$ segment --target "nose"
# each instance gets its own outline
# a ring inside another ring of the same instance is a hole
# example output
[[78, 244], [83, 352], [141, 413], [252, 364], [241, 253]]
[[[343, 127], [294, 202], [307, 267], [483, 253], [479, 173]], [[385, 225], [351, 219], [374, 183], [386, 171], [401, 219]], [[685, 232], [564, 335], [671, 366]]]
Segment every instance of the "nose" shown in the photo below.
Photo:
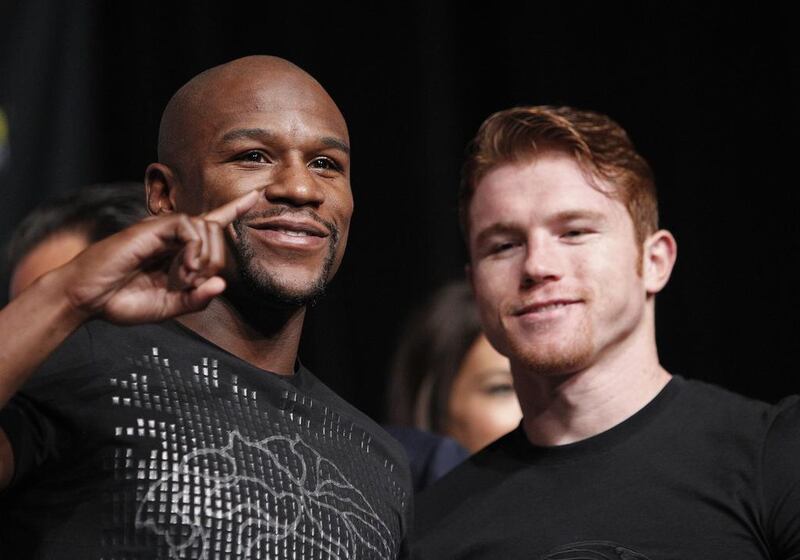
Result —
[[557, 241], [544, 235], [531, 234], [527, 244], [525, 258], [522, 264], [521, 275], [521, 288], [529, 289], [542, 284], [559, 280], [563, 276], [561, 258], [558, 248]]
[[298, 159], [286, 162], [271, 176], [271, 181], [264, 190], [265, 197], [271, 202], [277, 204], [285, 204], [293, 206], [307, 206], [318, 207], [324, 200], [324, 192], [320, 185], [316, 176], [307, 166], [304, 161]]

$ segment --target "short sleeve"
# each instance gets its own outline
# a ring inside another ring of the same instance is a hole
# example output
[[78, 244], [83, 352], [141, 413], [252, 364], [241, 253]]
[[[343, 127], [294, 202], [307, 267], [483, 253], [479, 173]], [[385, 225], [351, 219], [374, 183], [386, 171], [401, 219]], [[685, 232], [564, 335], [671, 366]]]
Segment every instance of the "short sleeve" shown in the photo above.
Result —
[[65, 385], [64, 379], [69, 377], [71, 372], [82, 369], [92, 361], [91, 338], [87, 329], [83, 326], [58, 347], [23, 387], [0, 412], [0, 427], [5, 433], [13, 450], [14, 462], [14, 475], [8, 487], [13, 487], [26, 477], [29, 473], [48, 461], [59, 456], [62, 449], [68, 448], [70, 437], [58, 412], [58, 402], [64, 398]]
[[786, 399], [777, 405], [775, 416], [769, 428], [764, 446], [762, 469], [766, 530], [772, 558], [785, 560], [800, 559], [800, 397], [795, 396]]

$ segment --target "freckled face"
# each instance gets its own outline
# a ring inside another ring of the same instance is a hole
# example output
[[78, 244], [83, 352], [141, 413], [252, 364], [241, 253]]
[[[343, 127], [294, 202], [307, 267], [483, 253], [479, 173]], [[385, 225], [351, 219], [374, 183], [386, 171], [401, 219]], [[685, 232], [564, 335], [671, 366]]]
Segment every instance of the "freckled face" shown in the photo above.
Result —
[[494, 440], [516, 428], [523, 416], [514, 389], [511, 374], [509, 360], [492, 348], [485, 336], [481, 335], [468, 351], [453, 382], [450, 395], [446, 420], [446, 433], [455, 439], [471, 453], [478, 451]]
[[261, 201], [245, 216], [233, 224], [231, 235], [235, 267], [226, 273], [235, 282], [240, 278], [250, 289], [286, 305], [302, 305], [320, 294], [342, 261], [353, 207], [350, 179], [349, 139], [346, 125], [337, 107], [320, 86], [302, 74], [288, 72], [280, 75], [271, 74], [260, 79], [247, 75], [229, 77], [224, 86], [211, 91], [202, 104], [209, 109], [197, 125], [198, 132], [190, 145], [197, 161], [184, 161], [182, 183], [187, 187], [178, 191], [176, 206], [191, 213], [207, 211], [249, 191], [263, 189]]
[[631, 219], [623, 203], [607, 195], [614, 187], [600, 182], [602, 192], [590, 184], [580, 167], [570, 156], [559, 152], [547, 152], [530, 161], [502, 165], [489, 172], [479, 183], [470, 206], [470, 245], [472, 281], [487, 336], [500, 351], [526, 368], [543, 373], [571, 373], [591, 365], [630, 340], [644, 325], [646, 290], [639, 271], [640, 256]]

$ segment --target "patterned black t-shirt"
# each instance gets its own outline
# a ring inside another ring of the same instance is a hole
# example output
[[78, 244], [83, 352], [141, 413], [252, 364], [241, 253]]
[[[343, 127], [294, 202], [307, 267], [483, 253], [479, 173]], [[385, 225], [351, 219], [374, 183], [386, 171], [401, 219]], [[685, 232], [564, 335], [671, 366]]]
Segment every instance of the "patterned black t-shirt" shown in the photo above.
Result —
[[303, 559], [387, 559], [396, 557], [405, 544], [411, 496], [409, 473], [401, 448], [367, 417], [343, 401], [302, 366], [289, 378], [253, 367], [173, 322], [135, 327], [120, 327], [97, 321], [84, 326], [65, 343], [0, 414], [0, 425], [12, 442], [16, 471], [11, 485], [0, 497], [0, 550], [10, 558], [74, 558], [106, 560], [248, 558]]

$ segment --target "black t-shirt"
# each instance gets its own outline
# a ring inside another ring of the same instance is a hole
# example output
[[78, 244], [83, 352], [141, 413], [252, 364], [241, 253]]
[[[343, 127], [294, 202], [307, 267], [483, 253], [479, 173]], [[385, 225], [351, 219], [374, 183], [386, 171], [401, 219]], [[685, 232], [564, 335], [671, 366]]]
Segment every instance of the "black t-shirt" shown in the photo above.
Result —
[[425, 560], [468, 559], [538, 560], [573, 559], [658, 560], [727, 560], [800, 558], [800, 406], [795, 396], [775, 406], [753, 401], [709, 385], [676, 377], [642, 410], [610, 430], [575, 444], [541, 448], [530, 444], [521, 428], [497, 441], [461, 465], [417, 499], [417, 524], [412, 557]]
[[0, 495], [0, 556], [4, 558], [93, 559], [264, 558], [295, 559], [394, 558], [404, 545], [412, 496], [409, 472], [401, 447], [372, 421], [340, 398], [300, 365], [290, 378], [255, 368], [174, 322], [126, 328], [93, 321], [75, 332], [0, 414], [0, 425], [12, 443], [16, 470], [11, 486]]

